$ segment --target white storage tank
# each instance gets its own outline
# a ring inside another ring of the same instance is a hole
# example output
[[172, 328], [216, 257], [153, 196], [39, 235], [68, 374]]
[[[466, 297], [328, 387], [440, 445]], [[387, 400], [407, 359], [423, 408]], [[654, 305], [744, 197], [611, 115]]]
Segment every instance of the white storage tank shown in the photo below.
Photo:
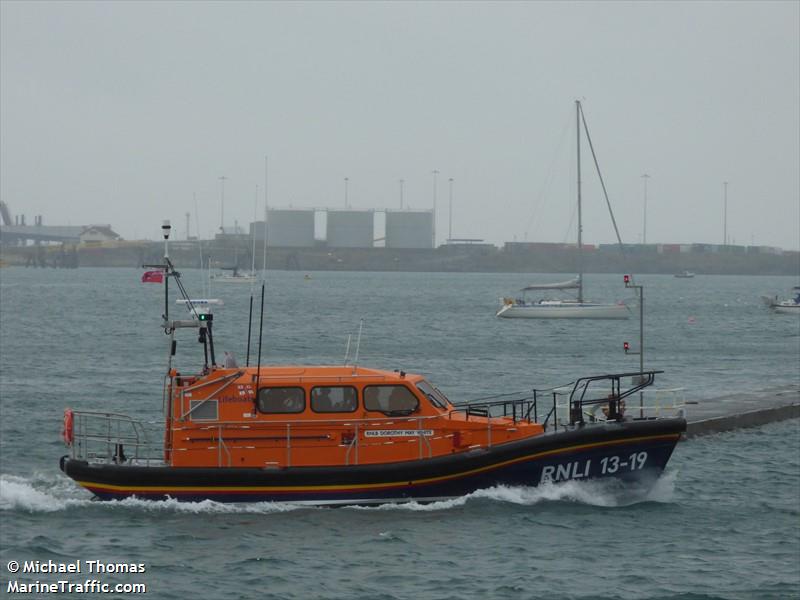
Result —
[[267, 245], [271, 247], [314, 247], [315, 222], [315, 214], [313, 210], [289, 209], [269, 209], [267, 213]]
[[386, 217], [385, 234], [386, 248], [426, 249], [433, 248], [433, 211], [386, 211]]
[[329, 248], [373, 248], [374, 232], [374, 212], [361, 210], [327, 210], [326, 242]]

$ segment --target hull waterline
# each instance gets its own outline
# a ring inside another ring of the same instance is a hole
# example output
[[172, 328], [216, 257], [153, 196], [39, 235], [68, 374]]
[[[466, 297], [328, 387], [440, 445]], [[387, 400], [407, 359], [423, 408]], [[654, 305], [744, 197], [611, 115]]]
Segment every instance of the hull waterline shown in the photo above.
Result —
[[504, 305], [495, 316], [502, 318], [554, 319], [560, 318], [573, 319], [629, 319], [630, 311], [626, 305], [622, 304], [575, 304], [566, 303], [562, 304]]
[[800, 315], [800, 304], [791, 305], [785, 304], [776, 304], [771, 307], [776, 313], [783, 314], [787, 314]]

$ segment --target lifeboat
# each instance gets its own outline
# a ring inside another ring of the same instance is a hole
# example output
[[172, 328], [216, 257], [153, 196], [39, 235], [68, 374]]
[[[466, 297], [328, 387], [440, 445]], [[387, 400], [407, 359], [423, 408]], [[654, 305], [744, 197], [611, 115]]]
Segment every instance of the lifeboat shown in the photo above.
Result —
[[[160, 500], [239, 502], [270, 501], [316, 504], [366, 504], [413, 501], [428, 502], [461, 496], [493, 486], [534, 486], [564, 481], [613, 477], [625, 480], [655, 480], [664, 469], [687, 423], [682, 416], [654, 417], [642, 406], [631, 407], [639, 391], [653, 383], [656, 371], [582, 377], [564, 388], [508, 394], [457, 405], [421, 375], [352, 365], [324, 366], [238, 366], [231, 355], [217, 365], [213, 341], [213, 318], [208, 301], [194, 302], [188, 297], [168, 257], [164, 261], [164, 282], [175, 279], [192, 318], [172, 321], [166, 308], [163, 326], [172, 350], [164, 388], [164, 432], [156, 448], [148, 437], [147, 424], [128, 415], [72, 410], [65, 413], [63, 439], [70, 452], [61, 458], [60, 470], [102, 500], [133, 498]], [[177, 331], [196, 329], [204, 361], [196, 374], [182, 373], [172, 366]]]

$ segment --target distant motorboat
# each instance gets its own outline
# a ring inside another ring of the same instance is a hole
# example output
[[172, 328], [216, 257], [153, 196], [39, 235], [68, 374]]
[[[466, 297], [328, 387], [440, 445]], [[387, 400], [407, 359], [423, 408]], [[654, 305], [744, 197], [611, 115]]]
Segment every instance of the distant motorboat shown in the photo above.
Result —
[[800, 315], [800, 286], [793, 286], [792, 291], [795, 297], [787, 300], [779, 300], [777, 296], [773, 297], [767, 296], [765, 295], [761, 297], [767, 307], [771, 309], [774, 313]]
[[696, 273], [689, 271], [686, 270], [675, 274], [674, 277], [679, 278], [694, 278]]

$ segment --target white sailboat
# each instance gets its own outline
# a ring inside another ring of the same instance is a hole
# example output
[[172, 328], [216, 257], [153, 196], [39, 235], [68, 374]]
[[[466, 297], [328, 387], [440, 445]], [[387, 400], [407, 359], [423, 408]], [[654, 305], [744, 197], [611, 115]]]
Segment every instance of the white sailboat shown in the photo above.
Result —
[[[597, 303], [579, 299], [582, 286], [578, 276], [574, 279], [566, 282], [547, 284], [534, 284], [521, 289], [522, 297], [515, 299], [505, 298], [501, 307], [496, 316], [504, 318], [544, 318], [548, 319], [557, 318], [584, 319], [629, 319], [630, 311], [624, 303], [609, 304]], [[562, 293], [568, 293], [573, 290], [577, 290], [577, 296], [573, 298], [552, 298], [547, 296], [547, 292], [556, 291]], [[544, 297], [531, 301], [528, 296], [529, 292], [536, 292]]]
[[[589, 301], [584, 298], [583, 287], [581, 185], [581, 165], [580, 158], [582, 109], [580, 101], [576, 100], [577, 148], [577, 237], [579, 272], [576, 278], [567, 282], [529, 285], [521, 290], [522, 296], [515, 299], [506, 298], [502, 299], [503, 304], [496, 314], [499, 318], [537, 318], [546, 319], [559, 318], [582, 319], [626, 319], [630, 317], [630, 309], [623, 303], [608, 304]], [[568, 291], [575, 290], [575, 297], [550, 299], [546, 297], [531, 301], [527, 297], [528, 292], [546, 290]], [[591, 142], [584, 118], [583, 125], [591, 149]], [[602, 176], [599, 177], [605, 191]]]
[[221, 267], [222, 270], [231, 271], [231, 274], [224, 273], [222, 274], [212, 275], [211, 279], [216, 283], [252, 283], [256, 282], [257, 278], [253, 272], [243, 271], [239, 271], [238, 266], [234, 266], [232, 267]]

